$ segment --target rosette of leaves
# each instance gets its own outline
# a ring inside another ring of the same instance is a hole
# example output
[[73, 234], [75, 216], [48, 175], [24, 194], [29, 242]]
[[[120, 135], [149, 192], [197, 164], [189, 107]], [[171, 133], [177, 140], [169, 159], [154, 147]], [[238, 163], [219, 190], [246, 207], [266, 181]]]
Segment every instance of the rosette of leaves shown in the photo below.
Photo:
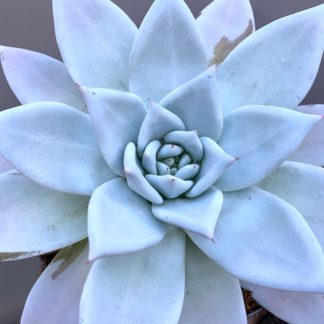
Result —
[[21, 323], [210, 323], [246, 323], [246, 318], [240, 284], [250, 289], [258, 301], [283, 319], [297, 323], [319, 323], [323, 317], [324, 263], [322, 248], [324, 241], [323, 203], [324, 173], [319, 166], [323, 165], [323, 106], [298, 107], [314, 81], [323, 52], [324, 6], [319, 6], [276, 21], [254, 33], [253, 15], [248, 1], [213, 1], [196, 21], [183, 0], [155, 0], [138, 30], [123, 11], [109, 0], [53, 0], [56, 37], [65, 64], [41, 54], [16, 48], [1, 47], [1, 60], [7, 80], [23, 105], [0, 113], [0, 152], [14, 169], [1, 173], [0, 257], [4, 260], [14, 260], [62, 249], [37, 281], [28, 298]]

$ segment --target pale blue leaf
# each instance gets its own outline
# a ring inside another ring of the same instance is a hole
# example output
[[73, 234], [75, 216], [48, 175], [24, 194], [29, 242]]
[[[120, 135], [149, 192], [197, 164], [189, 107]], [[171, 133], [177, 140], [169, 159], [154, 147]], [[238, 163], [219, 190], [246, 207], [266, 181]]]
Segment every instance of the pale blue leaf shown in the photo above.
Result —
[[185, 286], [185, 235], [180, 231], [173, 229], [161, 243], [149, 249], [123, 256], [106, 257], [95, 261], [86, 282], [81, 299], [80, 310], [80, 322], [85, 324], [100, 323], [108, 323], [121, 324], [130, 323], [153, 324], [177, 323], [179, 319], [183, 302]]
[[130, 91], [139, 95], [145, 100], [150, 99], [158, 102], [167, 94], [182, 84], [188, 81], [204, 71], [207, 67], [207, 59], [202, 38], [193, 16], [183, 0], [156, 0], [146, 15], [141, 25], [135, 41], [131, 56], [130, 73]]

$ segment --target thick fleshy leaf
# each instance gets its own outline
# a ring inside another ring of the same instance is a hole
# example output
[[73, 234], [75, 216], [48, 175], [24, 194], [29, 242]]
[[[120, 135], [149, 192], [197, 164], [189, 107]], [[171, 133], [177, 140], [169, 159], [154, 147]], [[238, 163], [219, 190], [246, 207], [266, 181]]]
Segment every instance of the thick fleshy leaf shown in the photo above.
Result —
[[98, 141], [99, 146], [106, 161], [110, 168], [116, 173], [122, 176], [124, 175], [123, 158], [126, 145], [130, 142], [136, 142], [140, 128], [146, 114], [146, 107], [142, 100], [135, 95], [125, 92], [108, 89], [102, 89], [84, 88], [84, 93], [91, 119], [94, 125]]
[[85, 114], [63, 104], [52, 102], [30, 103], [23, 106], [6, 110], [0, 113], [0, 152], [14, 167], [34, 181], [48, 188], [64, 192], [83, 195], [90, 195], [96, 187], [115, 176], [110, 170], [104, 161], [97, 145], [89, 117]]
[[224, 118], [224, 129], [218, 144], [227, 152], [239, 159], [227, 169], [217, 182], [217, 187], [224, 191], [229, 191], [238, 190], [253, 185], [267, 176], [289, 157], [292, 152], [297, 148], [314, 125], [321, 120], [321, 116], [303, 114], [287, 109], [275, 107], [263, 106], [247, 106], [239, 108]]
[[204, 255], [188, 240], [186, 247], [186, 292], [182, 311], [179, 324], [209, 324], [213, 323], [234, 324], [243, 324], [247, 323], [246, 314], [239, 281], [233, 277]]
[[198, 134], [197, 130], [194, 130], [190, 131], [174, 131], [169, 133], [165, 136], [164, 137], [164, 142], [169, 143], [178, 144], [184, 148], [186, 152], [187, 153], [184, 154], [189, 153], [191, 158], [196, 161], [201, 161], [204, 153], [203, 147], [198, 136]]
[[183, 123], [179, 117], [154, 102], [150, 102], [150, 106], [143, 122], [140, 129], [138, 140], [138, 144], [137, 149], [140, 156], [142, 156], [146, 146], [153, 140], [159, 140], [163, 138], [163, 136], [172, 131], [179, 130], [181, 131], [185, 129], [185, 127]]
[[[191, 157], [186, 153], [184, 153], [180, 158], [178, 163], [178, 167], [179, 169], [190, 164], [192, 161]], [[202, 154], [203, 152], [203, 146], [202, 148]], [[200, 143], [200, 140], [199, 141]]]
[[43, 54], [23, 49], [0, 46], [1, 63], [7, 80], [11, 88], [21, 103], [24, 104], [41, 101], [57, 101], [74, 107], [86, 112], [86, 107], [79, 90], [71, 78], [62, 62]]
[[149, 174], [145, 176], [145, 177], [150, 184], [158, 191], [166, 197], [172, 199], [177, 197], [181, 195], [187, 191], [192, 187], [194, 182], [190, 180], [186, 181], [171, 175], [151, 175]]
[[224, 203], [216, 226], [213, 240], [209, 240], [197, 234], [189, 233], [194, 242], [212, 259], [229, 272], [239, 279], [263, 286], [284, 290], [314, 292], [324, 292], [324, 257], [319, 243], [301, 214], [291, 205], [271, 194], [256, 188], [250, 188], [241, 191], [224, 194]]
[[149, 249], [128, 255], [103, 258], [95, 261], [87, 280], [82, 295], [80, 309], [80, 321], [85, 324], [96, 323], [111, 323], [118, 324], [131, 323], [154, 324], [177, 323], [180, 316], [184, 296], [185, 272], [185, 262], [184, 258], [185, 250], [185, 240], [183, 232], [171, 228], [171, 233], [159, 244]]
[[193, 199], [187, 199], [183, 198], [167, 200], [161, 205], [152, 205], [152, 211], [155, 217], [162, 221], [205, 236], [209, 238], [213, 238], [215, 226], [223, 203], [223, 196], [221, 192], [215, 188], [211, 188], [200, 196]]
[[288, 323], [299, 324], [322, 324], [324, 317], [324, 295], [317, 294], [283, 291], [262, 287], [247, 283], [243, 283], [243, 287], [251, 291], [254, 299], [272, 313]]
[[89, 259], [92, 260], [105, 256], [118, 255], [138, 251], [154, 245], [160, 242], [164, 237], [167, 230], [166, 226], [155, 219], [151, 211], [150, 204], [131, 190], [124, 179], [118, 178], [105, 183], [95, 190], [90, 200], [88, 218], [88, 228], [90, 248]]
[[157, 154], [157, 158], [160, 160], [162, 159], [166, 159], [171, 157], [175, 157], [180, 155], [183, 153], [184, 149], [180, 146], [173, 144], [164, 144], [160, 149]]
[[137, 29], [134, 24], [126, 14], [111, 1], [101, 0], [79, 0], [76, 5], [75, 0], [53, 0], [53, 7], [56, 37], [61, 54], [66, 65], [70, 73], [75, 81], [84, 86], [103, 88], [121, 89], [124, 90], [128, 89], [128, 63], [131, 50]]
[[161, 162], [157, 162], [156, 164], [157, 172], [158, 175], [170, 175], [171, 173], [170, 167], [166, 164]]
[[240, 106], [254, 104], [280, 106], [294, 109], [303, 99], [312, 85], [316, 76], [323, 53], [324, 43], [323, 37], [324, 29], [324, 4], [278, 20], [264, 27], [253, 34], [235, 48], [219, 68], [217, 73], [218, 83], [218, 92], [221, 105], [225, 115]]
[[286, 162], [269, 176], [257, 185], [265, 190], [270, 192], [278, 196], [298, 209], [308, 223], [321, 245], [324, 252], [324, 221], [323, 217], [324, 205], [324, 169], [316, 166], [293, 162]]
[[155, 140], [151, 142], [146, 146], [146, 147], [143, 154], [142, 163], [143, 168], [149, 173], [152, 174], [157, 174], [157, 162], [156, 155], [162, 144], [159, 140]]
[[[309, 133], [306, 137], [302, 143], [293, 153], [289, 158], [289, 160], [300, 162], [307, 163], [319, 166], [324, 166], [324, 119], [322, 119]], [[319, 115], [324, 115], [324, 105], [306, 105], [304, 106], [299, 106], [296, 110], [303, 113]]]
[[88, 251], [87, 241], [82, 241], [70, 247], [61, 250], [49, 265], [45, 269], [33, 287], [29, 295], [23, 311], [21, 322], [23, 324], [64, 323], [78, 323], [79, 319], [79, 306], [82, 290], [87, 276], [90, 269], [90, 265], [87, 261]]
[[175, 174], [175, 176], [184, 180], [187, 180], [192, 179], [196, 176], [200, 169], [200, 168], [199, 164], [189, 164], [179, 169]]
[[0, 173], [4, 173], [5, 172], [13, 169], [12, 165], [2, 156], [0, 154]]
[[130, 91], [139, 95], [145, 100], [148, 98], [157, 102], [162, 99], [165, 95], [204, 71], [207, 67], [207, 59], [201, 35], [197, 26], [195, 20], [185, 2], [181, 0], [156, 0], [146, 15], [141, 25], [134, 44], [131, 56], [130, 71]]
[[205, 8], [197, 19], [197, 23], [202, 33], [210, 64], [220, 64], [232, 50], [245, 38], [254, 31], [254, 19], [251, 5], [249, 0], [214, 0]]
[[186, 192], [186, 196], [191, 198], [196, 197], [205, 191], [212, 186], [212, 185], [230, 165], [236, 161], [236, 159], [225, 152], [223, 150], [220, 146], [208, 137], [201, 137], [200, 139], [204, 149], [204, 157], [200, 166], [200, 171], [195, 179], [195, 184], [187, 194]]
[[200, 136], [206, 136], [211, 138], [216, 141], [220, 136], [223, 125], [223, 121], [221, 108], [218, 102], [218, 97], [216, 89], [216, 69], [212, 68], [190, 81], [179, 87], [170, 93], [160, 101], [160, 105], [166, 108], [181, 118], [186, 127], [187, 130], [197, 130]]
[[159, 193], [153, 188], [145, 178], [143, 174], [143, 170], [141, 168], [137, 157], [136, 148], [135, 144], [129, 143], [126, 147], [124, 157], [124, 171], [127, 181], [128, 186], [139, 195], [152, 203], [159, 204], [163, 203], [163, 199]]
[[79, 241], [87, 236], [87, 211], [89, 199], [86, 197], [67, 194], [46, 189], [32, 182], [24, 176], [13, 170], [0, 175], [0, 206], [1, 210], [0, 219], [0, 260], [10, 260], [19, 259], [54, 251]]

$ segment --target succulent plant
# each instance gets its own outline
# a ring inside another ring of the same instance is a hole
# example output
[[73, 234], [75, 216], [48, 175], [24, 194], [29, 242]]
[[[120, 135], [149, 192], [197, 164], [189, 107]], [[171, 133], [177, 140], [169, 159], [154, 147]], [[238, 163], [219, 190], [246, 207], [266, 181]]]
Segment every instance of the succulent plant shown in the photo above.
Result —
[[109, 0], [53, 0], [56, 36], [64, 64], [45, 55], [17, 48], [0, 47], [1, 61], [7, 80], [23, 105], [0, 113], [0, 153], [12, 166], [5, 165], [0, 177], [0, 259], [15, 260], [62, 249], [39, 278], [29, 296], [22, 317], [22, 323], [194, 323], [247, 323], [240, 283], [250, 290], [259, 302], [281, 318], [294, 323], [320, 323], [324, 316], [324, 258], [322, 248], [324, 244], [323, 198], [324, 188], [323, 106], [299, 106], [314, 81], [323, 54], [324, 4], [281, 19], [255, 32], [253, 16], [249, 2], [244, 0], [213, 1], [196, 21], [183, 0], [155, 0], [138, 30], [123, 11]]

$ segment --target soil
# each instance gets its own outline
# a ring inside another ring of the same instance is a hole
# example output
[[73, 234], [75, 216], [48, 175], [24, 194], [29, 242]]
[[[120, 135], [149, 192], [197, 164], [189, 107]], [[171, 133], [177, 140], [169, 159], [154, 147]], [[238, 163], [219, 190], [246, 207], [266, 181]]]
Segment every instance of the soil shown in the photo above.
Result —
[[[251, 292], [247, 290], [243, 289], [242, 288], [243, 297], [247, 314], [251, 314], [257, 311], [262, 308], [253, 298]], [[260, 315], [260, 320], [254, 321], [254, 323], [261, 324], [289, 324], [281, 320], [272, 314], [268, 312], [267, 312]]]

